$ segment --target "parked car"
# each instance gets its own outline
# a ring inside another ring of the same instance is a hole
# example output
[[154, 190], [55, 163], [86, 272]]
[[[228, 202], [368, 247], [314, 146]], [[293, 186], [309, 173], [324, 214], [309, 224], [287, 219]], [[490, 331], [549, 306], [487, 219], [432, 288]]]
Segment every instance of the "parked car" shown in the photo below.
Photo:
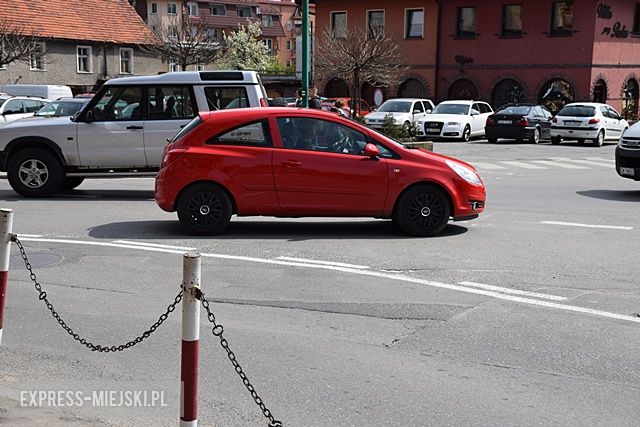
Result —
[[376, 129], [381, 129], [386, 116], [392, 116], [394, 123], [408, 128], [412, 124], [416, 124], [435, 108], [433, 102], [428, 99], [406, 98], [396, 98], [387, 100], [381, 104], [379, 108], [374, 112], [368, 114], [364, 119], [364, 123], [369, 126]]
[[[354, 109], [351, 104], [351, 99], [346, 97], [340, 97], [336, 98], [326, 98], [322, 100], [321, 104], [321, 108], [326, 111], [330, 111], [330, 108], [334, 106], [337, 100], [342, 100], [345, 104], [344, 108], [347, 112], [350, 117], [354, 117]], [[373, 111], [373, 110], [365, 100], [360, 99], [360, 117], [364, 117]]]
[[616, 147], [615, 158], [616, 172], [622, 177], [640, 181], [640, 122], [639, 121], [624, 131]]
[[628, 122], [613, 108], [607, 104], [586, 102], [582, 103], [578, 102], [565, 105], [552, 120], [551, 133], [551, 140], [552, 144], [558, 144], [564, 139], [577, 140], [578, 143], [583, 143], [587, 140], [591, 140], [593, 146], [602, 146], [605, 140], [618, 140], [622, 134], [629, 126]]
[[58, 85], [47, 85], [25, 84], [10, 84], [8, 85], [0, 85], [0, 91], [15, 96], [23, 96], [35, 98], [41, 98], [49, 101], [57, 99], [61, 97], [73, 97], [70, 86]]
[[77, 187], [87, 177], [135, 177], [154, 176], [158, 171], [162, 158], [162, 152], [168, 140], [200, 112], [245, 105], [253, 107], [267, 107], [266, 96], [258, 74], [252, 71], [204, 71], [200, 72], [172, 72], [159, 75], [110, 79], [79, 113], [71, 118], [61, 117], [26, 122], [16, 121], [0, 127], [0, 171], [6, 171], [9, 183], [16, 193], [26, 196], [43, 196]]
[[23, 96], [12, 96], [8, 94], [0, 94], [0, 125], [6, 124], [26, 117], [31, 117], [33, 114], [49, 102], [40, 98], [34, 98]]
[[459, 139], [466, 142], [472, 137], [480, 137], [485, 135], [485, 126], [487, 117], [493, 113], [493, 110], [489, 104], [481, 101], [459, 100], [450, 100], [439, 103], [429, 115], [418, 121], [417, 133], [418, 137], [428, 137], [436, 139]]
[[59, 117], [72, 116], [81, 110], [83, 106], [89, 102], [89, 98], [60, 98], [47, 104], [34, 113], [33, 118]]
[[425, 150], [406, 147], [363, 125], [335, 114], [313, 109], [293, 109], [285, 107], [273, 107], [203, 113], [191, 121], [164, 150], [162, 166], [156, 178], [155, 200], [162, 209], [169, 212], [177, 211], [178, 219], [188, 232], [197, 235], [211, 235], [221, 232], [229, 223], [231, 216], [262, 215], [282, 217], [331, 216], [393, 218], [404, 232], [411, 235], [428, 236], [441, 232], [450, 219], [463, 220], [475, 218], [484, 210], [485, 188], [476, 170], [467, 163]]
[[536, 144], [542, 140], [550, 140], [550, 132], [552, 115], [544, 106], [531, 104], [506, 104], [499, 109], [487, 118], [485, 128], [485, 135], [489, 143], [495, 143], [499, 138], [514, 139], [518, 142], [525, 140]]

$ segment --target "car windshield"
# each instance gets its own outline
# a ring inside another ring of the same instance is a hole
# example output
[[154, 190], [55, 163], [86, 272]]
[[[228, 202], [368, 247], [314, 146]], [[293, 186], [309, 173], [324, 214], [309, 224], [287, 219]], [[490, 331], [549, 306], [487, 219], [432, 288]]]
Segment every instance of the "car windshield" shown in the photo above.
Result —
[[532, 107], [530, 106], [511, 106], [500, 110], [495, 114], [521, 115], [525, 116], [528, 115]]
[[51, 117], [72, 116], [82, 108], [85, 103], [84, 102], [70, 101], [52, 101], [52, 102], [44, 106], [34, 114], [34, 116], [41, 117]]
[[591, 117], [595, 115], [595, 107], [591, 106], [581, 105], [576, 105], [572, 106], [566, 106], [557, 114], [560, 116], [586, 117]]
[[409, 101], [387, 101], [382, 104], [378, 110], [380, 112], [400, 112], [405, 113], [410, 112], [411, 104], [413, 104]]
[[8, 99], [6, 98], [0, 98], [0, 106]]
[[467, 104], [439, 104], [432, 112], [432, 114], [447, 114], [468, 115], [470, 106]]

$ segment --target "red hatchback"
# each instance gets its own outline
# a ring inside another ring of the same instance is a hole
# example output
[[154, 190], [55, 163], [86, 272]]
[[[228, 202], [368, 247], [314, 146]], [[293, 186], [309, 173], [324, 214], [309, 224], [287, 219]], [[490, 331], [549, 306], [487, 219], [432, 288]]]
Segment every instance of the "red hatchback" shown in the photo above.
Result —
[[450, 219], [465, 220], [475, 218], [484, 210], [485, 188], [476, 170], [468, 163], [420, 149], [409, 148], [353, 121], [320, 110], [271, 107], [225, 110], [201, 114], [178, 133], [164, 151], [161, 169], [156, 179], [155, 200], [164, 211], [177, 211], [180, 222], [191, 234], [212, 235], [224, 230], [233, 214], [244, 216], [264, 215], [282, 217], [325, 216], [393, 218], [406, 234], [421, 236], [434, 235], [443, 230]]

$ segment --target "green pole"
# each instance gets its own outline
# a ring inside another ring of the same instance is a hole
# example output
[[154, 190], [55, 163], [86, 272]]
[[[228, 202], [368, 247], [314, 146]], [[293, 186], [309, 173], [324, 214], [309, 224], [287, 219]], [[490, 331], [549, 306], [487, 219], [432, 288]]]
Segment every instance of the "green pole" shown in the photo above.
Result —
[[308, 107], [309, 74], [309, 0], [302, 0], [302, 90], [303, 94], [302, 103], [302, 107]]

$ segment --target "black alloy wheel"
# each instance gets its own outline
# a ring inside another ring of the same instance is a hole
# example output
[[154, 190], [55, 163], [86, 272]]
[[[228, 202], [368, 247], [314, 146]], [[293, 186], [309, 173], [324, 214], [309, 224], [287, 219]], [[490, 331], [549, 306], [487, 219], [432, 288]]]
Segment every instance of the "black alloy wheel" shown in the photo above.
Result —
[[471, 130], [469, 125], [466, 125], [463, 131], [462, 138], [461, 138], [463, 142], [468, 142], [470, 138]]
[[214, 184], [200, 183], [186, 189], [183, 194], [179, 197], [177, 211], [179, 220], [189, 233], [196, 235], [215, 235], [222, 231], [228, 224], [230, 220], [232, 212], [232, 205], [228, 195], [223, 189]]
[[406, 193], [401, 196], [396, 209], [394, 219], [403, 231], [407, 234], [415, 236], [431, 236], [439, 233], [445, 228], [448, 222], [451, 210], [448, 199], [441, 189], [431, 186], [426, 186], [422, 185], [409, 189]]

